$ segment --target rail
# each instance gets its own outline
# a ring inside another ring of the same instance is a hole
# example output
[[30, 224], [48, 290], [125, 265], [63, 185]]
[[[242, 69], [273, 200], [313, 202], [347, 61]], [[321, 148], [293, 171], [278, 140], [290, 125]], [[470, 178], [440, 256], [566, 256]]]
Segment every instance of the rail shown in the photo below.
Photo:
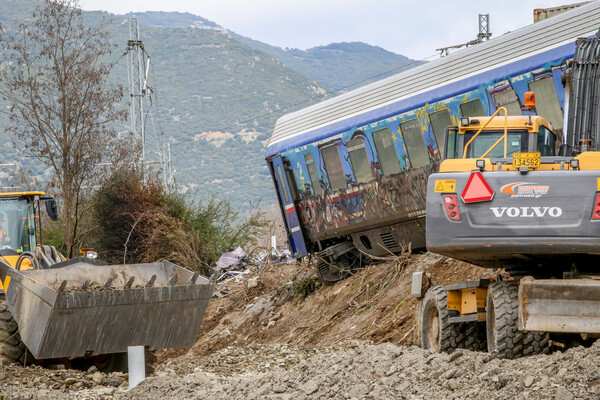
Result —
[[504, 135], [495, 142], [480, 158], [485, 158], [500, 142], [504, 140], [504, 158], [508, 157], [507, 156], [507, 130], [508, 123], [507, 116], [507, 109], [504, 107], [499, 107], [496, 111], [489, 119], [477, 132], [467, 143], [464, 148], [463, 155], [462, 159], [466, 159], [467, 152], [470, 145], [474, 140], [490, 123], [498, 114], [502, 109], [504, 112]]

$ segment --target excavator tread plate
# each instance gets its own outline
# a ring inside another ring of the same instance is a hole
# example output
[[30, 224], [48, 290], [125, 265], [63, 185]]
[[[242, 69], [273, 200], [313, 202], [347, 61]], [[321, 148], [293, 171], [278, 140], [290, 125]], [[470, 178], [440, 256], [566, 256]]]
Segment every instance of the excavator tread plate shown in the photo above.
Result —
[[529, 331], [575, 333], [600, 333], [600, 281], [591, 279], [540, 280], [522, 279], [519, 290], [519, 303], [520, 323], [523, 329]]

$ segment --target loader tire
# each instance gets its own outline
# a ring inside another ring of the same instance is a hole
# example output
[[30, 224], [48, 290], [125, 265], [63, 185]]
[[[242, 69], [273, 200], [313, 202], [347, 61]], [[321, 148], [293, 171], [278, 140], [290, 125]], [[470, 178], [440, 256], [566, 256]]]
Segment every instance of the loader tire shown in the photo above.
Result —
[[25, 346], [22, 342], [19, 334], [17, 324], [7, 307], [5, 300], [3, 298], [0, 302], [0, 365], [4, 365], [18, 363], [22, 363], [25, 356]]
[[460, 324], [450, 324], [447, 306], [447, 293], [440, 285], [429, 289], [424, 297], [421, 309], [420, 326], [421, 347], [424, 349], [433, 349], [437, 352], [451, 353], [458, 348], [464, 347], [465, 341], [465, 330], [461, 328]]
[[[108, 373], [109, 372], [128, 372], [128, 357], [127, 353], [114, 353], [112, 354], [97, 356], [92, 358], [92, 363], [97, 367], [99, 371]], [[145, 366], [146, 376], [154, 373], [157, 358], [153, 351], [146, 349], [145, 354]]]

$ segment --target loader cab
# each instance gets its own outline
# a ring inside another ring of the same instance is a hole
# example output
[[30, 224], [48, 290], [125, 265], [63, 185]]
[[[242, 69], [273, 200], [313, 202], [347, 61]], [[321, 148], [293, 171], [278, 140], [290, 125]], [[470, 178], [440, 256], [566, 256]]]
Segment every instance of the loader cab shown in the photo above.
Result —
[[0, 193], [0, 256], [7, 256], [21, 254], [25, 252], [32, 251], [38, 243], [37, 232], [39, 229], [39, 220], [36, 211], [36, 203], [39, 201], [45, 201], [48, 208], [52, 208], [48, 204], [55, 204], [53, 199], [42, 197], [46, 194], [42, 192], [14, 192], [12, 193]]
[[[445, 159], [470, 158], [504, 158], [504, 118], [498, 118], [498, 121], [491, 121], [486, 127], [481, 129], [489, 121], [490, 117], [473, 117], [471, 118], [462, 118], [460, 126], [449, 126], [446, 131], [446, 147]], [[506, 152], [506, 157], [511, 157], [514, 153], [525, 152], [539, 152], [542, 157], [556, 155], [556, 137], [548, 122], [541, 117], [532, 117], [529, 124], [529, 117], [508, 117]]]

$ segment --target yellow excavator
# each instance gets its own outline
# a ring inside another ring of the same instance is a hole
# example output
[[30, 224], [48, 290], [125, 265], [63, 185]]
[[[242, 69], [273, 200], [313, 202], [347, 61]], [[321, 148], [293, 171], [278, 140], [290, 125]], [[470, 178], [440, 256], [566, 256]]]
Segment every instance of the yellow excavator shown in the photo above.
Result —
[[68, 260], [53, 247], [43, 244], [41, 209], [45, 208], [50, 219], [57, 220], [56, 201], [42, 192], [0, 193], [0, 364], [30, 360], [91, 360], [100, 368], [124, 362], [128, 346], [144, 346], [149, 350], [191, 346], [195, 340], [214, 286], [207, 278], [167, 261], [143, 264], [109, 265], [95, 258], [95, 252], [84, 249], [81, 256]]

